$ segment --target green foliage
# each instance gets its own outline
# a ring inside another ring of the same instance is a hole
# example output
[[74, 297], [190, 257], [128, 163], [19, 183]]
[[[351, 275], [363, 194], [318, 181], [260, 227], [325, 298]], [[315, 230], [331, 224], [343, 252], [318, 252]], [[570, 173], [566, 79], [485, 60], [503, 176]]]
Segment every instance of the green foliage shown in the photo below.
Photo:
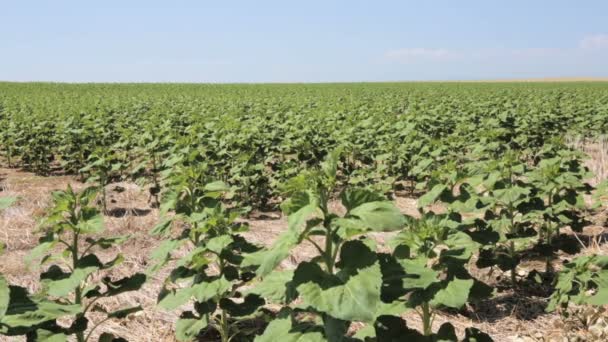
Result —
[[[253, 268], [243, 266], [243, 254], [255, 252], [258, 248], [248, 242], [239, 234], [247, 230], [247, 226], [237, 222], [240, 210], [226, 208], [221, 201], [222, 197], [229, 189], [223, 182], [212, 182], [200, 188], [192, 188], [181, 182], [176, 184], [178, 191], [165, 197], [164, 210], [173, 210], [175, 215], [163, 222], [153, 230], [154, 234], [166, 237], [165, 241], [153, 254], [157, 264], [151, 268], [150, 272], [156, 271], [173, 259], [174, 252], [182, 247], [187, 247], [189, 251], [186, 255], [176, 260], [176, 265], [167, 279], [158, 299], [158, 307], [167, 310], [174, 310], [193, 302], [194, 309], [182, 312], [176, 324], [176, 338], [181, 341], [193, 341], [204, 331], [216, 331], [223, 342], [247, 336], [248, 332], [242, 326], [241, 322], [252, 319], [259, 314], [258, 310], [265, 302], [263, 298], [254, 294], [243, 295], [241, 288], [253, 277]], [[179, 223], [186, 226], [176, 237], [172, 237], [171, 225]], [[183, 179], [178, 176], [178, 180], [188, 181]]]
[[[141, 307], [123, 308], [108, 312], [98, 301], [127, 292], [139, 290], [146, 280], [146, 276], [139, 273], [115, 280], [107, 275], [95, 283], [92, 279], [119, 265], [124, 259], [119, 253], [109, 262], [102, 262], [93, 252], [97, 249], [110, 249], [125, 241], [129, 237], [97, 237], [104, 229], [102, 216], [92, 204], [97, 194], [97, 188], [88, 188], [77, 194], [70, 187], [65, 191], [53, 192], [53, 205], [41, 226], [43, 234], [38, 245], [29, 256], [29, 261], [38, 261], [43, 268], [40, 278], [42, 289], [35, 297], [43, 299], [31, 303], [32, 308], [24, 315], [17, 315], [5, 323], [10, 327], [16, 327], [28, 333], [35, 332], [41, 340], [41, 335], [58, 340], [66, 340], [65, 336], [74, 335], [77, 341], [88, 341], [96, 329], [106, 321], [112, 319], [121, 319], [134, 312], [140, 311]], [[97, 322], [91, 322], [88, 314], [93, 311], [104, 312], [105, 318]], [[54, 320], [62, 316], [69, 316], [73, 323], [68, 327], [61, 326]], [[30, 301], [26, 295], [22, 294], [16, 303], [16, 310], [21, 305]]]
[[[431, 325], [430, 306], [459, 308], [467, 302], [473, 283], [473, 279], [460, 279], [466, 272], [464, 266], [477, 246], [466, 234], [455, 231], [450, 235], [448, 226], [443, 237], [451, 249], [440, 255], [435, 255], [437, 270], [427, 266], [431, 258], [433, 248], [427, 249], [437, 226], [428, 230], [429, 237], [424, 237], [424, 223], [402, 231], [407, 221], [395, 206], [379, 193], [364, 189], [346, 188], [340, 197], [347, 212], [342, 216], [328, 210], [328, 194], [333, 193], [339, 157], [338, 153], [329, 155], [318, 170], [305, 172], [289, 184], [301, 184], [281, 206], [288, 217], [289, 228], [271, 247], [245, 256], [244, 265], [256, 265], [259, 283], [249, 292], [266, 297], [285, 307], [282, 318], [272, 322], [256, 341], [265, 341], [275, 337], [296, 341], [303, 339], [326, 341], [349, 341], [347, 332], [353, 322], [364, 322], [370, 327], [388, 317], [400, 320], [399, 315], [405, 311], [421, 306], [426, 324]], [[273, 271], [295, 246], [306, 242], [312, 244], [319, 253], [313, 259], [300, 263], [294, 271]], [[401, 230], [394, 254], [381, 253], [366, 235], [371, 232], [388, 232]], [[419, 254], [403, 255], [402, 247], [409, 248], [411, 239], [419, 239]], [[372, 330], [359, 335], [367, 341], [383, 339]], [[423, 335], [431, 336], [430, 328], [426, 326]], [[468, 241], [467, 248], [462, 248], [462, 241]], [[440, 275], [444, 267], [447, 276]]]
[[[99, 308], [96, 300], [138, 289], [146, 276], [137, 274], [120, 280], [94, 278], [119, 264], [122, 257], [103, 263], [92, 251], [112, 248], [127, 238], [103, 236], [103, 216], [92, 204], [100, 190], [103, 213], [107, 212], [106, 186], [117, 180], [133, 180], [148, 187], [150, 205], [159, 206], [163, 219], [151, 232], [163, 240], [153, 254], [150, 275], [169, 264], [173, 266], [157, 302], [161, 309], [182, 311], [175, 330], [179, 340], [194, 340], [202, 334], [217, 333], [222, 340], [251, 340], [258, 331], [249, 330], [251, 321], [273, 317], [264, 306], [270, 302], [283, 308], [255, 340], [324, 341], [458, 340], [450, 323], [432, 332], [433, 316], [442, 309], [458, 310], [467, 303], [489, 295], [493, 290], [470, 275], [473, 259], [477, 267], [510, 272], [511, 287], [517, 287], [520, 261], [533, 257], [545, 258], [548, 279], [557, 253], [577, 253], [579, 243], [563, 234], [566, 227], [578, 234], [588, 223], [588, 213], [606, 203], [606, 181], [593, 192], [582, 154], [574, 149], [579, 143], [564, 143], [576, 135], [583, 144], [608, 131], [606, 84], [495, 84], [235, 85], [85, 85], [0, 83], [0, 151], [3, 163], [45, 174], [60, 171], [76, 173], [98, 186], [77, 194], [69, 191], [54, 193], [55, 204], [43, 224], [45, 234], [29, 259], [41, 260], [43, 293], [31, 294], [0, 279], [0, 334], [26, 335], [31, 339], [59, 341], [72, 334], [82, 341], [92, 329], [86, 314]], [[550, 307], [604, 303], [603, 259], [577, 258], [559, 273]], [[244, 238], [241, 217], [256, 209], [278, 209], [288, 216], [287, 229], [267, 248], [254, 247]], [[282, 261], [300, 244], [312, 245], [318, 254], [289, 270], [279, 270]], [[420, 217], [403, 216], [389, 199], [406, 194], [418, 198]], [[414, 309], [424, 322], [422, 331], [411, 330], [398, 314]], [[485, 341], [490, 337], [474, 329], [466, 329], [464, 340]], [[106, 313], [107, 319], [119, 319], [140, 308], [126, 308]], [[376, 233], [394, 234], [389, 246], [376, 246]], [[0, 211], [8, 208], [16, 199], [0, 197]], [[345, 210], [332, 211], [329, 202], [338, 198]], [[365, 327], [351, 335], [352, 322], [363, 322]], [[60, 327], [58, 319], [73, 321], [72, 327]], [[100, 341], [118, 339], [105, 332]], [[594, 205], [588, 206], [584, 197], [591, 194]]]
[[564, 269], [559, 272], [556, 280], [555, 291], [551, 296], [547, 311], [553, 311], [559, 308], [566, 309], [569, 304], [579, 305], [586, 304], [600, 306], [608, 304], [608, 256], [593, 255], [578, 257], [565, 265]]

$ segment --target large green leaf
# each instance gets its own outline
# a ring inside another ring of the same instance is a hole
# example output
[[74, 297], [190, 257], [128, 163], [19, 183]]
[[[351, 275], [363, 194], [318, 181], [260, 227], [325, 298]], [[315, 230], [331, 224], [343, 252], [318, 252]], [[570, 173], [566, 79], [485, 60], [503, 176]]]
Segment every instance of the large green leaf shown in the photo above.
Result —
[[341, 195], [341, 200], [342, 204], [346, 207], [347, 211], [349, 211], [363, 204], [370, 202], [376, 202], [385, 200], [384, 196], [368, 189], [358, 188], [347, 188]]
[[459, 309], [467, 302], [471, 288], [474, 283], [473, 279], [466, 279], [466, 280], [455, 278], [448, 283], [446, 287], [438, 291], [430, 302], [431, 305], [436, 307], [443, 306]]
[[333, 221], [339, 228], [338, 234], [343, 238], [347, 239], [353, 236], [361, 234], [367, 231], [392, 231], [402, 229], [405, 223], [405, 218], [396, 207], [393, 203], [386, 201], [380, 202], [371, 202], [365, 203], [355, 208], [349, 212], [345, 218], [339, 218]]
[[192, 297], [192, 288], [181, 288], [183, 289], [167, 290], [161, 290], [158, 301], [157, 305], [161, 308], [167, 310], [174, 310], [183, 305], [187, 303]]
[[192, 296], [199, 302], [204, 302], [216, 297], [222, 295], [231, 289], [232, 283], [223, 277], [218, 278], [212, 281], [200, 283], [192, 286], [191, 289]]
[[440, 274], [438, 272], [427, 266], [425, 258], [420, 258], [418, 259], [408, 259], [400, 260], [399, 262], [403, 267], [406, 273], [406, 277], [403, 280], [403, 286], [407, 289], [425, 289], [434, 283], [438, 282]]
[[64, 305], [45, 301], [36, 303], [33, 307], [29, 304], [25, 303], [26, 307], [20, 307], [17, 303], [14, 307], [11, 302], [11, 307], [17, 313], [11, 314], [6, 314], [0, 321], [1, 323], [13, 328], [18, 327], [29, 327], [66, 316], [73, 316], [83, 311], [81, 305]]
[[206, 245], [206, 248], [210, 251], [216, 254], [220, 254], [224, 248], [225, 248], [233, 242], [233, 240], [231, 236], [227, 235], [220, 235], [209, 240]]
[[404, 226], [405, 222], [404, 216], [400, 213], [399, 209], [391, 202], [385, 201], [377, 201], [375, 202], [371, 202], [365, 203], [355, 208], [349, 212], [349, 216], [353, 216], [359, 219], [365, 227], [374, 231], [389, 231], [401, 229]]
[[272, 272], [280, 263], [283, 260], [288, 256], [292, 248], [298, 244], [299, 240], [299, 236], [290, 230], [280, 235], [273, 245], [268, 249], [264, 249], [250, 254], [246, 254], [242, 263], [241, 266], [245, 267], [250, 266], [258, 266], [256, 273], [261, 276], [265, 276]]
[[50, 280], [44, 281], [47, 287], [47, 291], [49, 295], [56, 297], [62, 297], [66, 296], [72, 292], [91, 274], [99, 269], [99, 266], [94, 265], [80, 268], [76, 268], [68, 277], [60, 280]]
[[288, 292], [290, 291], [288, 284], [293, 278], [295, 272], [288, 270], [290, 271], [275, 271], [262, 278], [262, 280], [251, 289], [245, 292], [259, 295], [274, 303], [284, 303], [289, 296]]
[[297, 290], [300, 294], [304, 306], [308, 306], [318, 311], [326, 313], [335, 318], [350, 321], [357, 321], [372, 322], [376, 317], [377, 309], [381, 302], [380, 297], [380, 291], [382, 280], [382, 276], [379, 264], [375, 263], [373, 266], [359, 270], [358, 274], [352, 277], [343, 285], [335, 286], [324, 290], [322, 287], [315, 283], [309, 282], [298, 286]]
[[281, 318], [272, 320], [261, 336], [257, 336], [254, 341], [257, 342], [326, 342], [326, 340], [321, 332], [315, 331], [308, 329], [296, 327], [293, 327], [291, 317]]
[[494, 196], [502, 202], [505, 203], [515, 203], [526, 196], [530, 193], [529, 189], [518, 186], [513, 186], [508, 188], [495, 190], [493, 192]]

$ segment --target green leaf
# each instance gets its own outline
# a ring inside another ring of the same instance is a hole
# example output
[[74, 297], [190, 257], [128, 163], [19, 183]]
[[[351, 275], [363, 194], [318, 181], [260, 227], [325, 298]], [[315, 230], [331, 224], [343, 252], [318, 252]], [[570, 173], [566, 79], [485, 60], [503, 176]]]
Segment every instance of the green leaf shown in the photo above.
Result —
[[[27, 265], [31, 266], [34, 260], [38, 260], [40, 259], [55, 246], [57, 242], [53, 240], [42, 242], [41, 242], [35, 247], [31, 250], [29, 254], [25, 257], [25, 261]], [[52, 239], [52, 235], [50, 238]]]
[[209, 240], [206, 244], [206, 248], [210, 251], [214, 253], [219, 255], [222, 251], [224, 249], [233, 242], [233, 240], [231, 236], [227, 235], [220, 235]]
[[211, 281], [195, 284], [190, 287], [168, 291], [162, 291], [159, 297], [158, 306], [166, 310], [173, 310], [187, 303], [193, 296], [197, 302], [204, 302], [223, 294], [230, 290], [232, 286], [232, 283], [223, 277]]
[[320, 165], [322, 170], [326, 177], [327, 177], [331, 180], [335, 179], [338, 167], [338, 164], [341, 153], [341, 149], [338, 148], [327, 155], [324, 161]]
[[289, 289], [287, 284], [293, 279], [294, 273], [293, 271], [275, 271], [262, 278], [262, 280], [246, 293], [250, 293], [257, 294], [273, 303], [285, 303], [288, 297], [288, 293]]
[[96, 186], [92, 186], [94, 187], [88, 187], [80, 192], [79, 191], [78, 197], [80, 201], [80, 205], [83, 206], [88, 206], [97, 196], [100, 190], [100, 188]]
[[56, 280], [44, 281], [47, 287], [47, 291], [49, 295], [56, 297], [64, 297], [72, 292], [91, 274], [96, 271], [101, 267], [94, 265], [86, 267], [77, 268], [66, 278], [60, 280]]
[[225, 192], [230, 191], [230, 187], [225, 183], [221, 181], [214, 181], [216, 182], [209, 183], [204, 186], [204, 190], [208, 192]]
[[154, 264], [146, 270], [147, 275], [153, 274], [160, 270], [171, 258], [171, 253], [180, 247], [185, 243], [185, 240], [177, 240], [172, 239], [168, 240], [164, 240], [151, 252], [150, 257], [157, 264]]
[[[27, 302], [25, 307], [18, 306], [18, 303], [11, 303], [10, 307], [21, 308], [18, 313], [5, 315], [0, 321], [1, 323], [13, 328], [20, 327], [29, 327], [66, 316], [73, 316], [82, 312], [82, 307], [79, 305], [64, 305], [46, 301], [37, 303], [32, 307]], [[28, 307], [30, 310], [24, 312]]]
[[339, 234], [344, 238], [359, 234], [369, 230], [376, 231], [392, 231], [402, 229], [405, 223], [405, 219], [396, 206], [392, 203], [387, 201], [381, 202], [371, 202], [365, 203], [351, 210], [345, 218], [336, 219], [335, 222], [340, 228]]
[[66, 335], [62, 333], [55, 333], [47, 330], [39, 329], [37, 330], [36, 331], [36, 336], [38, 341], [51, 342], [67, 342], [68, 340]]
[[83, 219], [78, 221], [76, 228], [83, 234], [96, 234], [101, 233], [104, 229], [104, 224], [102, 215], [98, 213], [96, 209], [88, 208], [82, 208]]
[[191, 292], [193, 297], [199, 302], [204, 302], [216, 297], [220, 296], [230, 290], [232, 286], [232, 282], [228, 281], [225, 277], [221, 277], [210, 282], [205, 282], [194, 285], [191, 288]]
[[455, 232], [457, 233], [450, 234], [444, 242], [450, 249], [442, 251], [441, 256], [442, 259], [454, 259], [460, 261], [465, 261], [469, 260], [475, 251], [479, 248], [479, 244], [472, 240], [472, 239], [468, 234], [461, 232]]
[[191, 341], [195, 339], [199, 335], [201, 330], [205, 328], [209, 323], [205, 315], [204, 317], [199, 319], [195, 318], [180, 318], [176, 323], [176, 339], [179, 341]]
[[380, 289], [382, 281], [382, 275], [380, 271], [380, 267], [376, 262], [373, 266], [360, 270], [357, 275], [353, 276], [343, 285], [332, 287], [325, 290], [315, 283], [310, 282], [300, 285], [297, 289], [301, 296], [303, 304], [311, 307], [318, 311], [326, 313], [335, 318], [350, 321], [354, 320], [356, 321], [373, 322], [376, 317], [377, 308], [381, 302], [380, 297]]
[[418, 207], [421, 208], [425, 207], [435, 202], [448, 187], [445, 185], [441, 184], [437, 184], [428, 192], [424, 195], [419, 198], [417, 202]]
[[418, 259], [408, 259], [400, 260], [399, 262], [403, 267], [406, 273], [406, 277], [403, 280], [403, 286], [407, 289], [425, 289], [430, 286], [430, 285], [439, 281], [439, 273], [426, 265], [427, 260], [423, 257]]
[[455, 278], [448, 283], [446, 287], [438, 291], [433, 298], [430, 303], [434, 307], [444, 306], [459, 309], [467, 302], [470, 290], [474, 283], [473, 279], [466, 279], [466, 280]]
[[192, 288], [182, 288], [184, 289], [166, 290], [161, 290], [157, 304], [161, 308], [165, 310], [174, 310], [183, 305], [187, 303], [192, 297]]
[[245, 255], [243, 262], [241, 266], [245, 267], [250, 266], [259, 266], [255, 273], [261, 276], [265, 276], [274, 270], [279, 264], [283, 260], [288, 256], [292, 248], [298, 244], [303, 238], [303, 234], [308, 226], [308, 222], [323, 218], [323, 213], [315, 201], [300, 208], [299, 210], [288, 217], [288, 230], [279, 236], [271, 248], [248, 254]]
[[600, 306], [608, 304], [608, 288], [604, 287], [600, 287], [595, 294], [586, 300], [588, 304]]
[[529, 189], [518, 186], [513, 186], [508, 188], [495, 190], [493, 192], [494, 196], [502, 202], [505, 203], [515, 203], [526, 196], [530, 193]]
[[298, 212], [306, 207], [315, 208], [319, 206], [319, 200], [317, 196], [311, 191], [298, 191], [289, 198], [282, 203], [281, 204], [281, 209], [286, 215], [290, 216]]
[[370, 202], [380, 202], [386, 200], [384, 196], [368, 189], [358, 188], [347, 188], [341, 195], [341, 201], [348, 211], [349, 211], [363, 204]]
[[294, 327], [291, 318], [287, 317], [288, 318], [281, 318], [272, 320], [261, 336], [257, 336], [254, 341], [259, 342], [326, 342], [326, 340], [321, 332], [315, 331], [311, 331], [311, 329], [306, 329], [306, 327]]
[[378, 259], [376, 253], [369, 248], [362, 240], [352, 240], [344, 243], [340, 250], [340, 261], [335, 265], [341, 269], [338, 275], [341, 279], [346, 279], [350, 276], [356, 274], [359, 270], [373, 265]]

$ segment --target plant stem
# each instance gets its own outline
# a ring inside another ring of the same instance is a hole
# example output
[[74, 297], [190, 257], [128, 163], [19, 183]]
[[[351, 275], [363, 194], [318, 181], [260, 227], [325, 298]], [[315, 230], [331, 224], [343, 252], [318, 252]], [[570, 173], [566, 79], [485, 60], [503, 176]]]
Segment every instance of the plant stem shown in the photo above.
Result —
[[221, 341], [224, 342], [229, 342], [230, 340], [230, 329], [226, 313], [223, 309], [221, 312], [220, 329], [219, 328], [220, 332]]
[[[76, 270], [77, 266], [79, 262], [78, 251], [78, 236], [79, 236], [78, 232], [74, 232], [73, 236], [72, 249], [72, 264], [73, 270]], [[75, 304], [80, 305], [82, 304], [82, 291], [81, 284], [78, 284], [75, 290]], [[76, 337], [78, 342], [82, 342], [86, 341], [84, 331], [80, 331], [76, 333]], [[80, 317], [84, 316], [84, 312], [77, 315], [76, 319], [80, 318]]]
[[[513, 260], [512, 261], [513, 263], [511, 269], [511, 282], [513, 287], [516, 287], [517, 283], [516, 276], [516, 265]], [[513, 241], [511, 241], [509, 245], [509, 250], [511, 259], [513, 259], [515, 258], [515, 246]]]
[[324, 257], [326, 262], [327, 270], [328, 273], [333, 274], [334, 263], [333, 256], [332, 230], [331, 229], [327, 224], [326, 226], [327, 234], [326, 236]]
[[424, 336], [430, 336], [432, 333], [432, 314], [430, 308], [430, 306], [428, 302], [424, 302], [421, 306], [422, 306], [422, 312], [421, 316], [423, 324], [423, 332]]

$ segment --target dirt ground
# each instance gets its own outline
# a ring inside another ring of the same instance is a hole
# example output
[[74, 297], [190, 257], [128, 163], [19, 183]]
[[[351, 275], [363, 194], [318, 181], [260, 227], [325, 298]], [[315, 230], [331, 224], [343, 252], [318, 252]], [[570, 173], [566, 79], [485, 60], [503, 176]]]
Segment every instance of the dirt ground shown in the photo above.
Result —
[[[587, 328], [577, 317], [581, 316], [588, 317], [591, 313], [580, 313], [572, 318], [565, 318], [555, 313], [548, 314], [544, 311], [548, 298], [541, 293], [536, 296], [521, 296], [511, 291], [503, 291], [493, 298], [458, 311], [440, 313], [434, 320], [434, 331], [443, 323], [449, 321], [456, 327], [459, 334], [463, 334], [464, 328], [472, 326], [488, 333], [497, 341], [575, 341], [577, 336], [581, 336], [579, 341], [593, 340], [593, 330], [604, 329], [608, 333], [608, 316], [601, 314], [599, 321], [591, 322]], [[51, 191], [64, 189], [69, 185], [76, 189], [82, 189], [84, 185], [71, 176], [55, 176], [43, 177], [19, 170], [0, 168], [0, 196], [19, 196], [16, 205], [0, 213], [0, 241], [7, 243], [7, 252], [1, 256], [0, 272], [6, 276], [10, 283], [25, 286], [35, 291], [38, 281], [38, 273], [24, 264], [24, 257], [37, 243], [36, 225], [50, 204]], [[125, 262], [113, 276], [119, 277], [145, 270], [151, 250], [158, 244], [158, 240], [149, 236], [148, 232], [159, 220], [159, 209], [151, 208], [147, 200], [147, 191], [132, 183], [118, 183], [108, 186], [109, 215], [105, 217], [106, 235], [131, 234], [132, 238], [117, 249], [125, 256]], [[146, 284], [142, 290], [102, 302], [108, 309], [121, 305], [142, 305], [145, 309], [127, 321], [107, 322], [101, 330], [114, 333], [131, 341], [173, 341], [173, 326], [178, 314], [155, 309], [155, 302], [166, 272], [158, 274]], [[249, 220], [250, 230], [246, 237], [260, 244], [268, 244], [287, 227], [286, 218], [277, 212], [259, 213]], [[592, 242], [581, 253], [608, 253], [608, 244], [601, 239], [607, 232], [605, 209], [596, 216], [596, 224], [585, 231], [588, 240]], [[291, 268], [314, 253], [312, 246], [302, 246], [295, 249], [290, 258], [283, 263], [282, 267]], [[416, 200], [411, 198], [396, 198], [396, 204], [404, 214], [417, 215]], [[421, 329], [421, 321], [413, 311], [405, 316], [409, 326]], [[496, 275], [478, 274], [486, 280], [497, 284]], [[340, 211], [340, 205], [334, 202], [333, 209]], [[102, 259], [111, 258], [112, 254], [102, 254]], [[387, 236], [380, 234], [376, 237], [381, 240]], [[14, 341], [4, 338], [0, 337], [0, 341]], [[521, 269], [526, 270], [525, 263]]]

